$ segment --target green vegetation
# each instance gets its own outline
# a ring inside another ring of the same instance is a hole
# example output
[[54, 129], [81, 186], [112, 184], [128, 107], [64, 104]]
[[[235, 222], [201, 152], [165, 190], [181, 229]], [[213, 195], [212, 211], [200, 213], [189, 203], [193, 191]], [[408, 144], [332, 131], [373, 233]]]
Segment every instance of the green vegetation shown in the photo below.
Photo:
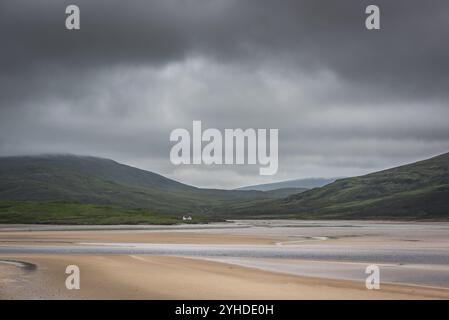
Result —
[[356, 219], [449, 220], [449, 153], [427, 160], [358, 177], [341, 179], [322, 187], [308, 190], [292, 188], [287, 188], [269, 191], [255, 191], [200, 189], [180, 183], [150, 172], [123, 165], [110, 160], [91, 157], [65, 156], [16, 157], [0, 158], [0, 223], [98, 224], [170, 224], [182, 222], [182, 215], [192, 215], [194, 223], [221, 220], [231, 218], [290, 218], [313, 219]]
[[[84, 224], [82, 225], [95, 224], [111, 225], [120, 224], [158, 224], [158, 225], [183, 223], [182, 216], [164, 215], [158, 214], [146, 209], [125, 209], [121, 208], [60, 202], [30, 202], [0, 201], [0, 223], [18, 223], [41, 224]], [[188, 223], [203, 223], [213, 221], [213, 219], [203, 216], [193, 216], [193, 220]]]
[[209, 214], [225, 211], [236, 203], [256, 200], [281, 198], [288, 194], [292, 194], [301, 191], [293, 189], [289, 191], [277, 192], [246, 191], [202, 189], [183, 184], [154, 173], [127, 166], [108, 159], [83, 156], [57, 155], [48, 156], [12, 157], [0, 157], [0, 200], [13, 201], [53, 202], [57, 201], [132, 209], [145, 208], [157, 213], [170, 215], [195, 214]]
[[284, 199], [266, 201], [261, 205], [248, 206], [238, 210], [233, 214], [255, 217], [275, 218], [284, 217], [308, 219], [418, 219], [440, 220], [449, 219], [449, 152], [431, 159], [358, 177], [341, 179], [323, 187], [309, 190], [300, 194], [288, 196]]

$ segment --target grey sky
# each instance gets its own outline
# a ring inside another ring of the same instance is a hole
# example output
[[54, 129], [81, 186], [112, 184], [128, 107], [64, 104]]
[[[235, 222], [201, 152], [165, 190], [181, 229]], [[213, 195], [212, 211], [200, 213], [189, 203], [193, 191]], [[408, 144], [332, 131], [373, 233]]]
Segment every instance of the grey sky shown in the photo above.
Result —
[[[443, 0], [421, 1], [333, 1], [189, 0], [129, 1], [107, 0], [48, 1], [0, 0], [0, 155], [55, 153], [89, 154], [111, 158], [199, 186], [230, 187], [302, 177], [356, 175], [428, 157], [449, 150], [449, 3]], [[191, 128], [192, 120], [202, 120], [204, 127], [229, 128], [279, 128], [279, 170], [276, 176], [264, 177], [258, 176], [258, 166], [173, 166], [169, 160], [169, 132], [177, 127]], [[364, 28], [365, 6], [375, 3], [381, 8], [381, 31], [368, 31]], [[74, 2], [81, 9], [81, 31], [67, 31], [64, 26], [65, 7]]]

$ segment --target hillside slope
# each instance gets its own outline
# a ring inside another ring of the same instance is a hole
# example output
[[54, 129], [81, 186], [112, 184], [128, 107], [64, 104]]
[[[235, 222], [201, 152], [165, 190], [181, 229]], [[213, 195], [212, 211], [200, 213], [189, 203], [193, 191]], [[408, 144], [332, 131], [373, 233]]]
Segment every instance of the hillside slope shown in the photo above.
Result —
[[230, 203], [234, 204], [240, 201], [251, 201], [257, 199], [266, 199], [281, 198], [280, 194], [255, 191], [232, 191], [197, 188], [174, 181], [157, 174], [118, 163], [112, 160], [86, 156], [57, 155], [47, 156], [11, 157], [0, 158], [0, 201], [24, 201], [47, 202], [61, 201], [71, 203], [89, 204], [127, 208], [146, 208], [158, 213], [175, 214], [192, 213], [214, 213], [216, 208], [224, 211]]
[[235, 214], [248, 216], [281, 217], [292, 217], [313, 219], [317, 218], [380, 219], [449, 219], [449, 152], [426, 160], [358, 177], [341, 179], [323, 187], [314, 189], [298, 194], [289, 196], [284, 199], [266, 201], [261, 205], [249, 206], [241, 209]]
[[281, 218], [328, 219], [449, 219], [449, 153], [426, 160], [358, 177], [341, 179], [320, 188], [316, 188], [299, 193], [302, 189], [281, 189], [270, 191], [253, 191], [202, 189], [183, 184], [154, 173], [124, 165], [111, 160], [91, 157], [69, 156], [9, 157], [0, 158], [0, 223], [144, 223], [175, 223], [184, 214], [195, 215], [195, 222], [236, 218]]

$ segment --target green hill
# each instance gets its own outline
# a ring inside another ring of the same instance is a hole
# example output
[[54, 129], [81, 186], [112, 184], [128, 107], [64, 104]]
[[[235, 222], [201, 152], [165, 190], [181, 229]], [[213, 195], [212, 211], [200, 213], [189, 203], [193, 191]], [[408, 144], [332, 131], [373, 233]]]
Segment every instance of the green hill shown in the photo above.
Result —
[[[241, 203], [246, 204], [255, 200], [280, 198], [299, 191], [295, 189], [279, 192], [243, 191], [232, 191], [198, 188], [174, 181], [157, 174], [118, 163], [112, 160], [86, 156], [60, 155], [49, 155], [45, 156], [0, 157], [0, 222], [25, 222], [34, 223], [44, 221], [48, 223], [53, 219], [58, 222], [79, 223], [90, 221], [100, 223], [112, 220], [105, 217], [106, 208], [111, 208], [110, 212], [118, 213], [122, 209], [124, 217], [123, 221], [148, 223], [153, 220], [141, 221], [142, 210], [138, 212], [133, 210], [145, 209], [147, 213], [169, 216], [179, 216], [185, 214], [200, 216], [197, 220], [218, 219], [212, 213], [227, 211], [229, 207]], [[91, 217], [98, 217], [87, 220], [84, 214], [88, 210]], [[94, 210], [83, 205], [96, 205]], [[72, 213], [69, 220], [68, 211]], [[127, 217], [131, 212], [135, 215]]]
[[255, 217], [285, 217], [311, 219], [449, 219], [449, 153], [426, 160], [358, 177], [341, 179], [320, 188], [315, 188], [299, 194], [289, 196], [281, 200], [272, 200], [264, 201], [262, 205], [258, 204], [240, 209], [234, 214]]
[[426, 160], [358, 177], [341, 179], [322, 187], [308, 190], [293, 188], [287, 188], [269, 191], [256, 191], [201, 189], [177, 182], [154, 173], [124, 165], [111, 160], [92, 157], [63, 155], [0, 158], [0, 223], [45, 223], [104, 224], [130, 224], [141, 223], [150, 224], [177, 223], [184, 214], [192, 215], [195, 222], [215, 221], [230, 218], [290, 218], [313, 219], [429, 219], [444, 220], [449, 218], [449, 153]]

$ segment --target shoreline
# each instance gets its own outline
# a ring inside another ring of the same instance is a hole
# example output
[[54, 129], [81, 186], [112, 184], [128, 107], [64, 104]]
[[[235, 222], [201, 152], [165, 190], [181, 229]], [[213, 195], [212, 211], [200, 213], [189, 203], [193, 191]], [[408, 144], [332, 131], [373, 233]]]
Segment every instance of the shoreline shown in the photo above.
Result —
[[[86, 299], [205, 299], [213, 297], [217, 299], [423, 299], [431, 298], [449, 299], [449, 223], [397, 223], [334, 221], [319, 221], [261, 220], [255, 221], [241, 220], [230, 224], [221, 224], [164, 228], [153, 227], [141, 230], [129, 229], [124, 225], [118, 230], [77, 230], [61, 230], [44, 227], [32, 228], [20, 226], [0, 230], [0, 259], [34, 263], [38, 267], [32, 272], [0, 263], [0, 297], [31, 299], [37, 298]], [[64, 286], [65, 267], [70, 264], [80, 264], [82, 280], [95, 285], [82, 292], [67, 292]], [[366, 266], [376, 264], [382, 268], [381, 291], [365, 290]], [[184, 288], [196, 291], [194, 295], [183, 292]], [[210, 288], [217, 287], [218, 293]]]

